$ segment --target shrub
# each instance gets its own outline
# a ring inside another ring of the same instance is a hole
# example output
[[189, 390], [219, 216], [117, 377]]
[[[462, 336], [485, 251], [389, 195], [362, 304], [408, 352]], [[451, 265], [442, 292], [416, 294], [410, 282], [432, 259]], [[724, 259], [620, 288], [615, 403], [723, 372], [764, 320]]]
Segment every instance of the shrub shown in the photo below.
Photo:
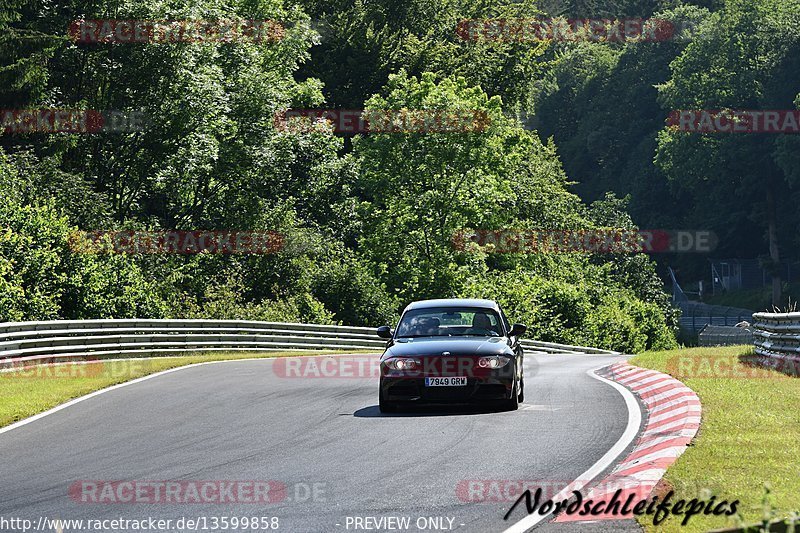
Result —
[[313, 293], [333, 314], [335, 320], [345, 325], [364, 326], [377, 326], [393, 323], [397, 320], [399, 302], [388, 294], [383, 285], [370, 271], [367, 267], [353, 256], [348, 256], [335, 260], [331, 260], [320, 265], [313, 282]]

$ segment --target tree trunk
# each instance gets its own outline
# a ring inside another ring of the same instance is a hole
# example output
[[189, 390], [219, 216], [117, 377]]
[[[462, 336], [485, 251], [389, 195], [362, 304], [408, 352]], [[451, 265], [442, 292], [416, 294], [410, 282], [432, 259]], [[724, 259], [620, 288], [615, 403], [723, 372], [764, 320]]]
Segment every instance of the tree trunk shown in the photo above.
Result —
[[768, 178], [766, 184], [767, 221], [768, 225], [768, 236], [769, 250], [771, 262], [772, 290], [772, 306], [779, 307], [782, 303], [782, 284], [780, 268], [780, 257], [778, 244], [777, 225], [777, 211], [775, 197], [775, 188], [773, 178]]

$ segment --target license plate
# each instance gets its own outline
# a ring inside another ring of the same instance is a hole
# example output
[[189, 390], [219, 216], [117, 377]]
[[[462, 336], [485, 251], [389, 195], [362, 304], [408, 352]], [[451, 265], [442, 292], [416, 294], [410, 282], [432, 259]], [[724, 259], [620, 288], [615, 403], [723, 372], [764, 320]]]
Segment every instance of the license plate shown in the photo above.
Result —
[[429, 377], [425, 378], [425, 387], [438, 386], [467, 386], [467, 377], [465, 376], [455, 377]]

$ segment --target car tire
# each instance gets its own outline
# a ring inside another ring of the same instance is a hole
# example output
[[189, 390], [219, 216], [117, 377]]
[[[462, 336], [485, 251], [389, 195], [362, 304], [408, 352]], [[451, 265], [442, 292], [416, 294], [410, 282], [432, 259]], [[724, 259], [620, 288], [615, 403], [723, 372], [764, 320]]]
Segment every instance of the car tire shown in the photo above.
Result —
[[388, 413], [394, 413], [398, 411], [398, 405], [394, 402], [390, 402], [386, 400], [381, 396], [379, 399], [379, 408], [380, 412], [385, 414]]
[[517, 384], [515, 381], [514, 390], [511, 399], [505, 401], [503, 406], [505, 411], [516, 411], [519, 406], [519, 397], [517, 389]]
[[524, 377], [521, 377], [520, 380], [519, 384], [519, 388], [518, 403], [523, 403], [524, 401]]

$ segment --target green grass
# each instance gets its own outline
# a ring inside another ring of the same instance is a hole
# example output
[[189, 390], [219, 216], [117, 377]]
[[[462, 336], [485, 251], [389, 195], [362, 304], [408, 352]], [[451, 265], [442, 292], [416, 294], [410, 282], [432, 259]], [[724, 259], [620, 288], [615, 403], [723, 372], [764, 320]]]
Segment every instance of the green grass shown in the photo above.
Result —
[[144, 359], [128, 359], [121, 361], [107, 361], [82, 365], [77, 364], [43, 367], [22, 371], [0, 373], [0, 428], [49, 409], [70, 400], [113, 385], [165, 370], [201, 362], [255, 358], [266, 358], [343, 353], [370, 353], [369, 351], [349, 350], [324, 352], [319, 351], [255, 352], [229, 352], [207, 353], [193, 352], [184, 356], [164, 357], [152, 357]]
[[[756, 369], [743, 365], [739, 357], [753, 352], [749, 346], [697, 348], [645, 353], [634, 358], [632, 364], [669, 373], [682, 381], [697, 393], [702, 403], [702, 423], [695, 441], [666, 473], [665, 482], [675, 490], [674, 498], [688, 500], [703, 495], [705, 488], [719, 500], [740, 500], [739, 511], [746, 524], [760, 523], [764, 517], [765, 483], [771, 487], [767, 507], [775, 507], [769, 514], [774, 518], [785, 518], [793, 511], [800, 511], [800, 378], [787, 376], [772, 370]], [[652, 526], [652, 516], [643, 515], [638, 520], [649, 531], [700, 531], [740, 525], [735, 517], [694, 515], [685, 527], [680, 525], [681, 517], [672, 516], [658, 526]]]

